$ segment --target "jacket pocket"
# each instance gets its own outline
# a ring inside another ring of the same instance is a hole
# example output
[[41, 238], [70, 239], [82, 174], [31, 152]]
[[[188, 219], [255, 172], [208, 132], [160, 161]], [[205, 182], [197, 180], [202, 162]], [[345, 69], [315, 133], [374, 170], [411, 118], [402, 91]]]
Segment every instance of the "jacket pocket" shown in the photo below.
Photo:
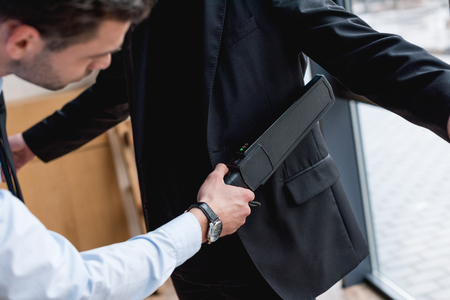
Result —
[[334, 184], [339, 178], [340, 174], [333, 160], [329, 154], [328, 156], [310, 167], [291, 177], [285, 180], [285, 184], [292, 196], [296, 204], [300, 205], [324, 191]]
[[258, 28], [254, 17], [252, 15], [252, 17], [248, 19], [225, 34], [224, 39], [224, 44], [227, 48], [231, 46], [252, 32]]

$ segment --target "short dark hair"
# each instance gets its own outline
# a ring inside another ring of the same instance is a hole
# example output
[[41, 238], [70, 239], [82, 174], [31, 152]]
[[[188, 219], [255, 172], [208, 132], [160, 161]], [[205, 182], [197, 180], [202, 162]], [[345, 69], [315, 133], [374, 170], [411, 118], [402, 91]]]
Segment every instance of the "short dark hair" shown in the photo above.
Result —
[[101, 22], [105, 20], [128, 21], [135, 23], [142, 21], [148, 14], [157, 0], [0, 0], [0, 22], [10, 19], [15, 19], [25, 24], [35, 27], [46, 41], [48, 50], [55, 51], [61, 50], [84, 39], [88, 39], [94, 37], [98, 29]]

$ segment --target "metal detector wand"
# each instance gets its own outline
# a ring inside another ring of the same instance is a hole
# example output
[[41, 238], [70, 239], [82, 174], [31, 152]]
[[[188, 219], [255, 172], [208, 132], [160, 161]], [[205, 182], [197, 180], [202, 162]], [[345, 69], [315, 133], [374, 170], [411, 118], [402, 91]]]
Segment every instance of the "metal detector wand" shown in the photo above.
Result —
[[[226, 184], [246, 188], [254, 191], [268, 180], [275, 171], [298, 145], [301, 141], [311, 130], [335, 101], [334, 95], [331, 86], [323, 75], [316, 75], [303, 89], [300, 96], [286, 109], [279, 114], [275, 116], [275, 121], [265, 128], [256, 140], [247, 142], [241, 147], [237, 151], [234, 158], [227, 164], [229, 171], [225, 176], [224, 180]], [[251, 201], [249, 206], [260, 206], [261, 204], [256, 201]]]

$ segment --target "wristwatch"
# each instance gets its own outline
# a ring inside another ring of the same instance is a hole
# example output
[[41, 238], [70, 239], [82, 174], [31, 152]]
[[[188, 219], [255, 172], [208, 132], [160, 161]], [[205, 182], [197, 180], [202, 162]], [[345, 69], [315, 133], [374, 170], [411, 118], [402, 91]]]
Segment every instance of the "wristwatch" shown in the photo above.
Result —
[[209, 224], [209, 228], [207, 236], [208, 241], [208, 245], [218, 240], [222, 231], [223, 225], [220, 219], [209, 206], [207, 203], [202, 202], [198, 202], [190, 206], [187, 211], [188, 211], [192, 208], [197, 208], [201, 209], [208, 219], [210, 223]]

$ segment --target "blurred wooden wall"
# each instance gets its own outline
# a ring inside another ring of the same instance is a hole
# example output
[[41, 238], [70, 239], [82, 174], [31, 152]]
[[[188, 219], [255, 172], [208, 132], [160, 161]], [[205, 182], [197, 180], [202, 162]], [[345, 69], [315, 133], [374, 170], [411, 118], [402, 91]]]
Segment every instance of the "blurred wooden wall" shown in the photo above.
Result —
[[[126, 240], [130, 237], [122, 200], [119, 188], [109, 142], [106, 133], [72, 153], [48, 163], [44, 163], [36, 158], [17, 173], [27, 207], [45, 224], [47, 228], [61, 234], [70, 240], [79, 251], [86, 250], [105, 245]], [[75, 90], [43, 97], [37, 97], [7, 103], [7, 130], [9, 135], [21, 132], [48, 115], [79, 94], [82, 90]]]

